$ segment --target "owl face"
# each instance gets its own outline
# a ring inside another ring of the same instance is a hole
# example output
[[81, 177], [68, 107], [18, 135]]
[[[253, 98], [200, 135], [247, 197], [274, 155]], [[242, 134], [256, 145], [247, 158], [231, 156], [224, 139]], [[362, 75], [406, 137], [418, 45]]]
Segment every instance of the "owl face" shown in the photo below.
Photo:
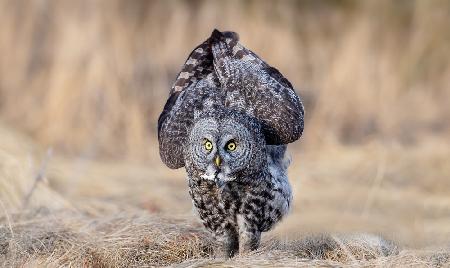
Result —
[[249, 174], [258, 170], [263, 164], [265, 153], [265, 141], [262, 135], [257, 131], [249, 130], [255, 127], [254, 125], [249, 129], [246, 123], [231, 117], [221, 119], [221, 118], [206, 117], [198, 120], [193, 127], [189, 139], [189, 147], [187, 156], [190, 163], [195, 166], [195, 169], [202, 172], [202, 178], [215, 181], [220, 188], [225, 182], [236, 180], [236, 175]]

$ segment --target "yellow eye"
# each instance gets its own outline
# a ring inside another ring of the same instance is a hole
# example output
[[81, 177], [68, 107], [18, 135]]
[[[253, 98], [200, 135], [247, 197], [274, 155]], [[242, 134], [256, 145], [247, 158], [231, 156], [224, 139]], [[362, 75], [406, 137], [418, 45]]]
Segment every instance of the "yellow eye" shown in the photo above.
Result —
[[213, 147], [213, 144], [208, 140], [207, 139], [204, 143], [204, 146], [206, 150], [211, 151]]
[[227, 150], [232, 151], [234, 151], [236, 148], [236, 143], [232, 141], [228, 143], [227, 146]]

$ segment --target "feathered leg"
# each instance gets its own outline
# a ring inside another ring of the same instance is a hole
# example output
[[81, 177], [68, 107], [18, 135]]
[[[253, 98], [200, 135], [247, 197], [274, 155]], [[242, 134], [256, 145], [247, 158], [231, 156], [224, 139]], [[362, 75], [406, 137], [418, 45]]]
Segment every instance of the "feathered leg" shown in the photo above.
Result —
[[260, 232], [255, 224], [252, 224], [252, 222], [245, 219], [245, 216], [239, 215], [238, 214], [237, 218], [239, 229], [239, 233], [241, 248], [241, 252], [243, 253], [247, 253], [251, 251], [255, 250], [259, 247], [261, 235], [261, 232]]
[[226, 230], [225, 230], [222, 236], [218, 237], [219, 242], [223, 243], [222, 244], [221, 252], [219, 253], [223, 258], [228, 259], [232, 257], [237, 253], [239, 252], [239, 236], [238, 232], [235, 228], [231, 228]]

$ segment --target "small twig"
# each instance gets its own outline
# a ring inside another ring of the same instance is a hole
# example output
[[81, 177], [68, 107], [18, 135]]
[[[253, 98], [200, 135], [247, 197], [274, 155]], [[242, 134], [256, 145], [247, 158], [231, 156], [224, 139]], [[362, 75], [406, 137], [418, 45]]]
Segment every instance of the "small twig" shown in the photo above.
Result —
[[45, 175], [47, 168], [48, 162], [51, 157], [53, 151], [50, 147], [47, 151], [45, 158], [43, 159], [39, 170], [36, 176], [35, 177], [34, 182], [31, 188], [25, 197], [23, 203], [23, 209], [25, 209], [28, 205], [30, 199], [32, 195], [40, 181], [42, 181], [45, 179]]

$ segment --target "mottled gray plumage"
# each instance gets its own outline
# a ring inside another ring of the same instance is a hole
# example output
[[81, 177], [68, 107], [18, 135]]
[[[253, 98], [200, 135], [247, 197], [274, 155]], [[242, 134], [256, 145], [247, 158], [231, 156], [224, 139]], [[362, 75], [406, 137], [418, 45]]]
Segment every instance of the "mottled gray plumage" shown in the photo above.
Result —
[[239, 249], [240, 244], [243, 251], [256, 249], [259, 244], [261, 232], [267, 231], [288, 212], [291, 201], [291, 191], [287, 176], [288, 162], [285, 158], [286, 144], [296, 140], [302, 135], [304, 112], [303, 107], [291, 84], [275, 68], [271, 67], [252, 52], [239, 44], [237, 34], [230, 32], [220, 32], [215, 29], [210, 38], [192, 51], [170, 92], [170, 96], [158, 121], [158, 134], [161, 159], [169, 168], [179, 168], [185, 166], [192, 200], [206, 228], [210, 230], [218, 240], [223, 241], [225, 256], [233, 256]]

